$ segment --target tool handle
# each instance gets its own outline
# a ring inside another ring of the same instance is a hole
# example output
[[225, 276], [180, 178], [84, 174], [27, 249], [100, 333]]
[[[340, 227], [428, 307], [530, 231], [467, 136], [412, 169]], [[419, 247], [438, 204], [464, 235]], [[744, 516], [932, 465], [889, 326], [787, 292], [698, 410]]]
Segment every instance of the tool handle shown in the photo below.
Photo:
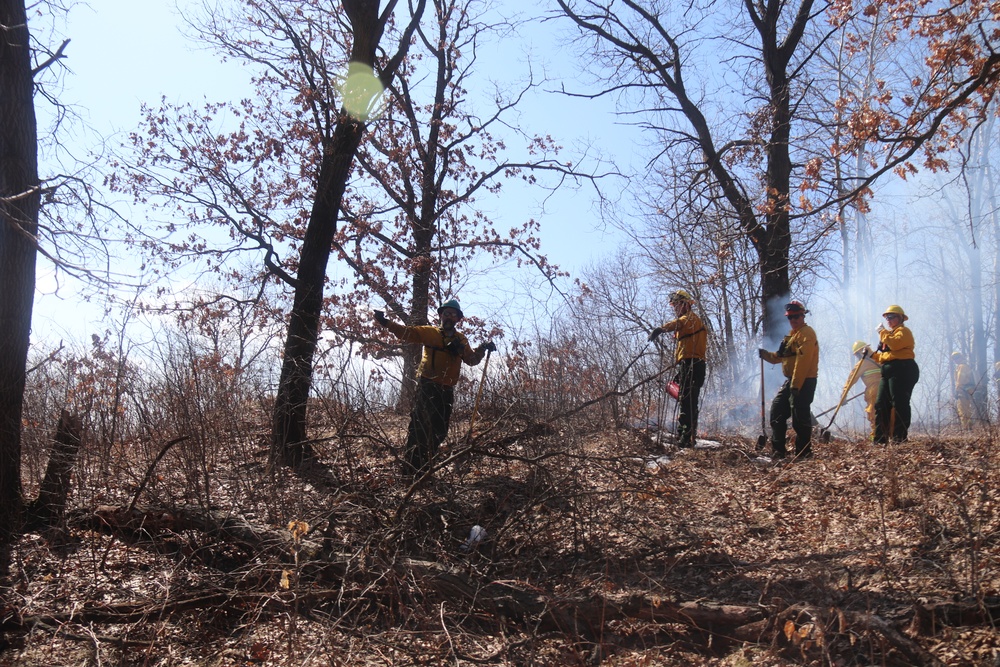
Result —
[[470, 418], [469, 430], [466, 439], [466, 444], [468, 444], [471, 440], [474, 425], [483, 392], [489, 360], [493, 350], [488, 348], [483, 367], [483, 371], [479, 387], [477, 393], [471, 417]]

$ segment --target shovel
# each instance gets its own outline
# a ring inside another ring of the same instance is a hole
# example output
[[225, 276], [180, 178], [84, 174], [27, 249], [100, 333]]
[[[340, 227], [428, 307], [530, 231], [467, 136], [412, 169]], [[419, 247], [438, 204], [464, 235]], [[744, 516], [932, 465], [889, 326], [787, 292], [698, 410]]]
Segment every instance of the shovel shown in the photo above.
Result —
[[764, 366], [764, 360], [762, 357], [760, 361], [761, 395], [761, 420], [762, 434], [758, 437], [756, 447], [757, 451], [762, 450], [766, 444], [767, 440], [767, 435], [765, 413], [765, 389]]

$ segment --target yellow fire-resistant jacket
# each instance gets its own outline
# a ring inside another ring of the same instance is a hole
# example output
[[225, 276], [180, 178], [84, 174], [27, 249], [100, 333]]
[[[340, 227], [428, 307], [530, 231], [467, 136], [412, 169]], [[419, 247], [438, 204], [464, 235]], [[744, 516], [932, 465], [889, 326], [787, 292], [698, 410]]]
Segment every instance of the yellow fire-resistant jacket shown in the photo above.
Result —
[[965, 363], [956, 365], [955, 374], [955, 387], [956, 395], [967, 394], [971, 395], [975, 392], [976, 384], [971, 367]]
[[[866, 388], [876, 385], [880, 382], [881, 376], [881, 366], [873, 360], [870, 355], [860, 360], [852, 369], [851, 373], [848, 377], [848, 382], [844, 387], [843, 393], [846, 394], [850, 388], [860, 380], [862, 380]], [[850, 380], [853, 376], [853, 381]]]
[[879, 333], [881, 344], [885, 351], [875, 352], [873, 356], [876, 361], [880, 363], [891, 361], [907, 359], [915, 359], [914, 348], [914, 339], [911, 331], [901, 324], [890, 330], [882, 329]]
[[803, 325], [799, 330], [790, 332], [783, 340], [778, 353], [770, 352], [765, 352], [764, 359], [773, 364], [781, 363], [783, 375], [791, 380], [791, 389], [801, 389], [805, 380], [809, 378], [816, 378], [818, 374], [819, 352], [818, 340], [814, 331], [809, 325]]
[[665, 331], [673, 332], [677, 343], [675, 357], [677, 361], [690, 358], [699, 359], [705, 359], [707, 344], [707, 332], [699, 316], [694, 311], [689, 311], [676, 319], [666, 323], [659, 327]]
[[[416, 376], [426, 378], [445, 386], [454, 386], [459, 379], [462, 361], [471, 366], [478, 365], [485, 354], [485, 350], [473, 350], [464, 335], [456, 331], [450, 336], [446, 336], [439, 327], [427, 325], [419, 326], [407, 326], [390, 321], [384, 325], [403, 342], [423, 344], [423, 356]], [[456, 339], [462, 342], [462, 352], [460, 356], [453, 355], [446, 350], [446, 346]]]

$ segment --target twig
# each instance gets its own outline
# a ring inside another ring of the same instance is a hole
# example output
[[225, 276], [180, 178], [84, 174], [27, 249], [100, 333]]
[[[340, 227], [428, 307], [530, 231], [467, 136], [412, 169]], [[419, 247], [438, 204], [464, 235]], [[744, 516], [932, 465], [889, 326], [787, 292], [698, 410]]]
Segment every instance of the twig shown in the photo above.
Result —
[[460, 663], [453, 640], [445, 622], [444, 611], [445, 603], [442, 601], [440, 605], [439, 615], [442, 628], [448, 641], [450, 651], [455, 663], [456, 667], [459, 667]]
[[127, 509], [127, 513], [131, 513], [135, 506], [139, 497], [145, 488], [151, 478], [155, 467], [173, 445], [190, 439], [190, 435], [184, 435], [169, 441], [161, 450], [151, 463], [148, 468]]

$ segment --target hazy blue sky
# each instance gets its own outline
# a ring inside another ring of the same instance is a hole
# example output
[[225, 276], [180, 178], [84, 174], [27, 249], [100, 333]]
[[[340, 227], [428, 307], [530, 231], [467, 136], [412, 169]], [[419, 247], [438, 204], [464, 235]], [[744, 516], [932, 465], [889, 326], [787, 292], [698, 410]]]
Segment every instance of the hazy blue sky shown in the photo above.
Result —
[[[201, 3], [183, 0], [178, 3], [125, 0], [94, 0], [90, 6], [80, 5], [71, 10], [64, 34], [71, 40], [66, 50], [68, 73], [62, 98], [80, 114], [88, 130], [68, 135], [75, 152], [98, 151], [101, 139], [113, 146], [138, 125], [141, 103], [157, 104], [161, 97], [176, 103], [234, 99], [251, 94], [244, 74], [235, 63], [222, 63], [216, 54], [182, 36], [182, 11], [189, 11]], [[482, 200], [484, 206], [500, 228], [520, 224], [526, 217], [537, 217], [542, 223], [543, 252], [554, 262], [575, 273], [618, 245], [618, 236], [611, 231], [601, 231], [590, 203], [590, 191], [560, 195], [546, 203], [545, 217], [539, 217], [533, 196], [513, 188], [499, 201]], [[627, 157], [626, 133], [615, 126], [610, 100], [592, 103], [549, 94], [527, 100], [521, 117], [535, 132], [551, 134], [570, 149], [588, 141]], [[480, 54], [480, 61], [497, 69], [488, 75], [499, 80], [516, 74], [513, 64], [530, 44], [536, 63], [552, 70], [573, 69], [566, 52], [554, 47], [551, 24], [530, 35], [522, 33], [523, 43], [504, 43]], [[42, 296], [37, 305], [36, 321], [45, 329], [75, 328], [95, 310], [85, 310], [59, 299]], [[39, 267], [40, 292], [52, 291], [51, 273], [43, 262]], [[142, 216], [144, 212], [121, 200], [115, 204], [133, 216]], [[60, 285], [60, 295], [72, 296], [72, 290]]]

